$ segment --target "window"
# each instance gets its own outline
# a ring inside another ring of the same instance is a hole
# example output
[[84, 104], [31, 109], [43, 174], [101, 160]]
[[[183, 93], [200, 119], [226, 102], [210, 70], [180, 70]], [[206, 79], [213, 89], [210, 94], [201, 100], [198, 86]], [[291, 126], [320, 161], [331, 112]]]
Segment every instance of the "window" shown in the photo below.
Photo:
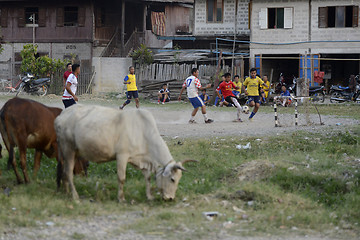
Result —
[[284, 28], [284, 8], [268, 8], [268, 28], [271, 29], [280, 28]]
[[25, 8], [25, 23], [27, 24], [31, 24], [31, 26], [34, 22], [33, 18], [35, 17], [35, 24], [38, 24], [39, 14], [39, 8], [37, 7], [29, 7]]
[[223, 0], [207, 0], [207, 22], [222, 22], [223, 20]]
[[293, 8], [263, 8], [259, 13], [259, 24], [261, 29], [290, 29], [292, 28], [293, 18]]
[[78, 7], [64, 7], [64, 26], [77, 26], [78, 24]]
[[327, 7], [320, 7], [319, 10], [319, 17], [318, 24], [319, 28], [337, 28], [354, 27], [358, 27], [358, 19], [359, 7], [357, 6], [331, 6]]

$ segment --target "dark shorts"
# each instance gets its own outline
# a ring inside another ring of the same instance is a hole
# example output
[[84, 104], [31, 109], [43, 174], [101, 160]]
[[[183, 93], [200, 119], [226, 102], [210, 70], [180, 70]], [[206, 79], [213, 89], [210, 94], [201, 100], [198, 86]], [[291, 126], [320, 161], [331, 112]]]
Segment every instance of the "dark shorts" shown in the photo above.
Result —
[[235, 96], [227, 96], [225, 99], [225, 101], [232, 104], [233, 102], [231, 98], [234, 98], [238, 100]]
[[138, 98], [138, 91], [128, 91], [127, 94], [127, 99], [131, 99], [134, 98], [134, 99]]
[[248, 101], [249, 103], [253, 101], [256, 103], [259, 103], [260, 105], [260, 96], [248, 96]]
[[[169, 96], [165, 101], [165, 102], [169, 102], [170, 100]], [[163, 96], [161, 99], [160, 97], [160, 101], [163, 102], [164, 98]]]
[[66, 108], [67, 108], [77, 103], [76, 102], [74, 99], [69, 99], [67, 100], [62, 100], [65, 107]]

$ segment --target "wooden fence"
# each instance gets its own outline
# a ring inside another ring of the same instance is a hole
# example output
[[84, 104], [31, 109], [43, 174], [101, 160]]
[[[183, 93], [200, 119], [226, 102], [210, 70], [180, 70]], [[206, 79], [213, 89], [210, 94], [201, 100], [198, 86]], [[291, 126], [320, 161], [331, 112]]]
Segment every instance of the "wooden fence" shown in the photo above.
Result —
[[[216, 66], [210, 65], [181, 64], [160, 64], [157, 63], [149, 65], [143, 65], [136, 69], [137, 78], [139, 82], [143, 83], [144, 82], [159, 82], [176, 79], [177, 80], [184, 80], [191, 75], [191, 69], [195, 67], [199, 68], [199, 78], [202, 80], [210, 80], [214, 78], [216, 74]], [[222, 67], [222, 73], [228, 72], [232, 69], [227, 65]]]
[[[94, 77], [95, 77], [95, 72], [93, 67], [90, 71], [81, 71], [80, 75], [78, 77], [78, 83], [76, 95], [88, 94], [92, 94], [92, 89]], [[54, 74], [51, 79], [51, 83], [49, 91], [49, 94], [54, 94], [59, 95], [63, 94], [64, 88], [63, 72], [59, 72], [59, 73]]]

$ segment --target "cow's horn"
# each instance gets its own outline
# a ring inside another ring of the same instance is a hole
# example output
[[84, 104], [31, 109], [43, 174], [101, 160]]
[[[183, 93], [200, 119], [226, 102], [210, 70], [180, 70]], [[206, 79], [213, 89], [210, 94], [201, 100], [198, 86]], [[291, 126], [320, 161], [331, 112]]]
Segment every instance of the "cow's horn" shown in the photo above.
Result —
[[182, 165], [186, 164], [188, 162], [194, 162], [198, 163], [200, 161], [195, 160], [187, 159], [189, 160], [185, 160], [181, 161]]
[[187, 171], [185, 168], [178, 164], [176, 164], [173, 166], [173, 170], [179, 169], [185, 172], [186, 171]]

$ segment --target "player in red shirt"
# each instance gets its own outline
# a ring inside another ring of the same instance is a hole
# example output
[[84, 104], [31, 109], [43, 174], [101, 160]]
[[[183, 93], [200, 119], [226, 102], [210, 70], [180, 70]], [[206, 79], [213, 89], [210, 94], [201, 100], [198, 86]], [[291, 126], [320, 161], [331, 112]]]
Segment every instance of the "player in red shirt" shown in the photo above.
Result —
[[64, 87], [65, 89], [66, 82], [69, 76], [72, 72], [72, 64], [70, 63], [69, 62], [66, 66], [67, 70], [64, 74], [63, 76], [64, 82]]
[[239, 122], [243, 122], [242, 121], [240, 117], [240, 114], [242, 110], [242, 108], [237, 99], [233, 93], [233, 89], [239, 89], [239, 87], [234, 84], [231, 80], [231, 74], [229, 73], [227, 73], [223, 76], [225, 76], [225, 81], [223, 81], [219, 86], [220, 91], [221, 89], [222, 94], [224, 97], [225, 101], [229, 103], [233, 103], [236, 106], [237, 110], [237, 118], [235, 121]]

